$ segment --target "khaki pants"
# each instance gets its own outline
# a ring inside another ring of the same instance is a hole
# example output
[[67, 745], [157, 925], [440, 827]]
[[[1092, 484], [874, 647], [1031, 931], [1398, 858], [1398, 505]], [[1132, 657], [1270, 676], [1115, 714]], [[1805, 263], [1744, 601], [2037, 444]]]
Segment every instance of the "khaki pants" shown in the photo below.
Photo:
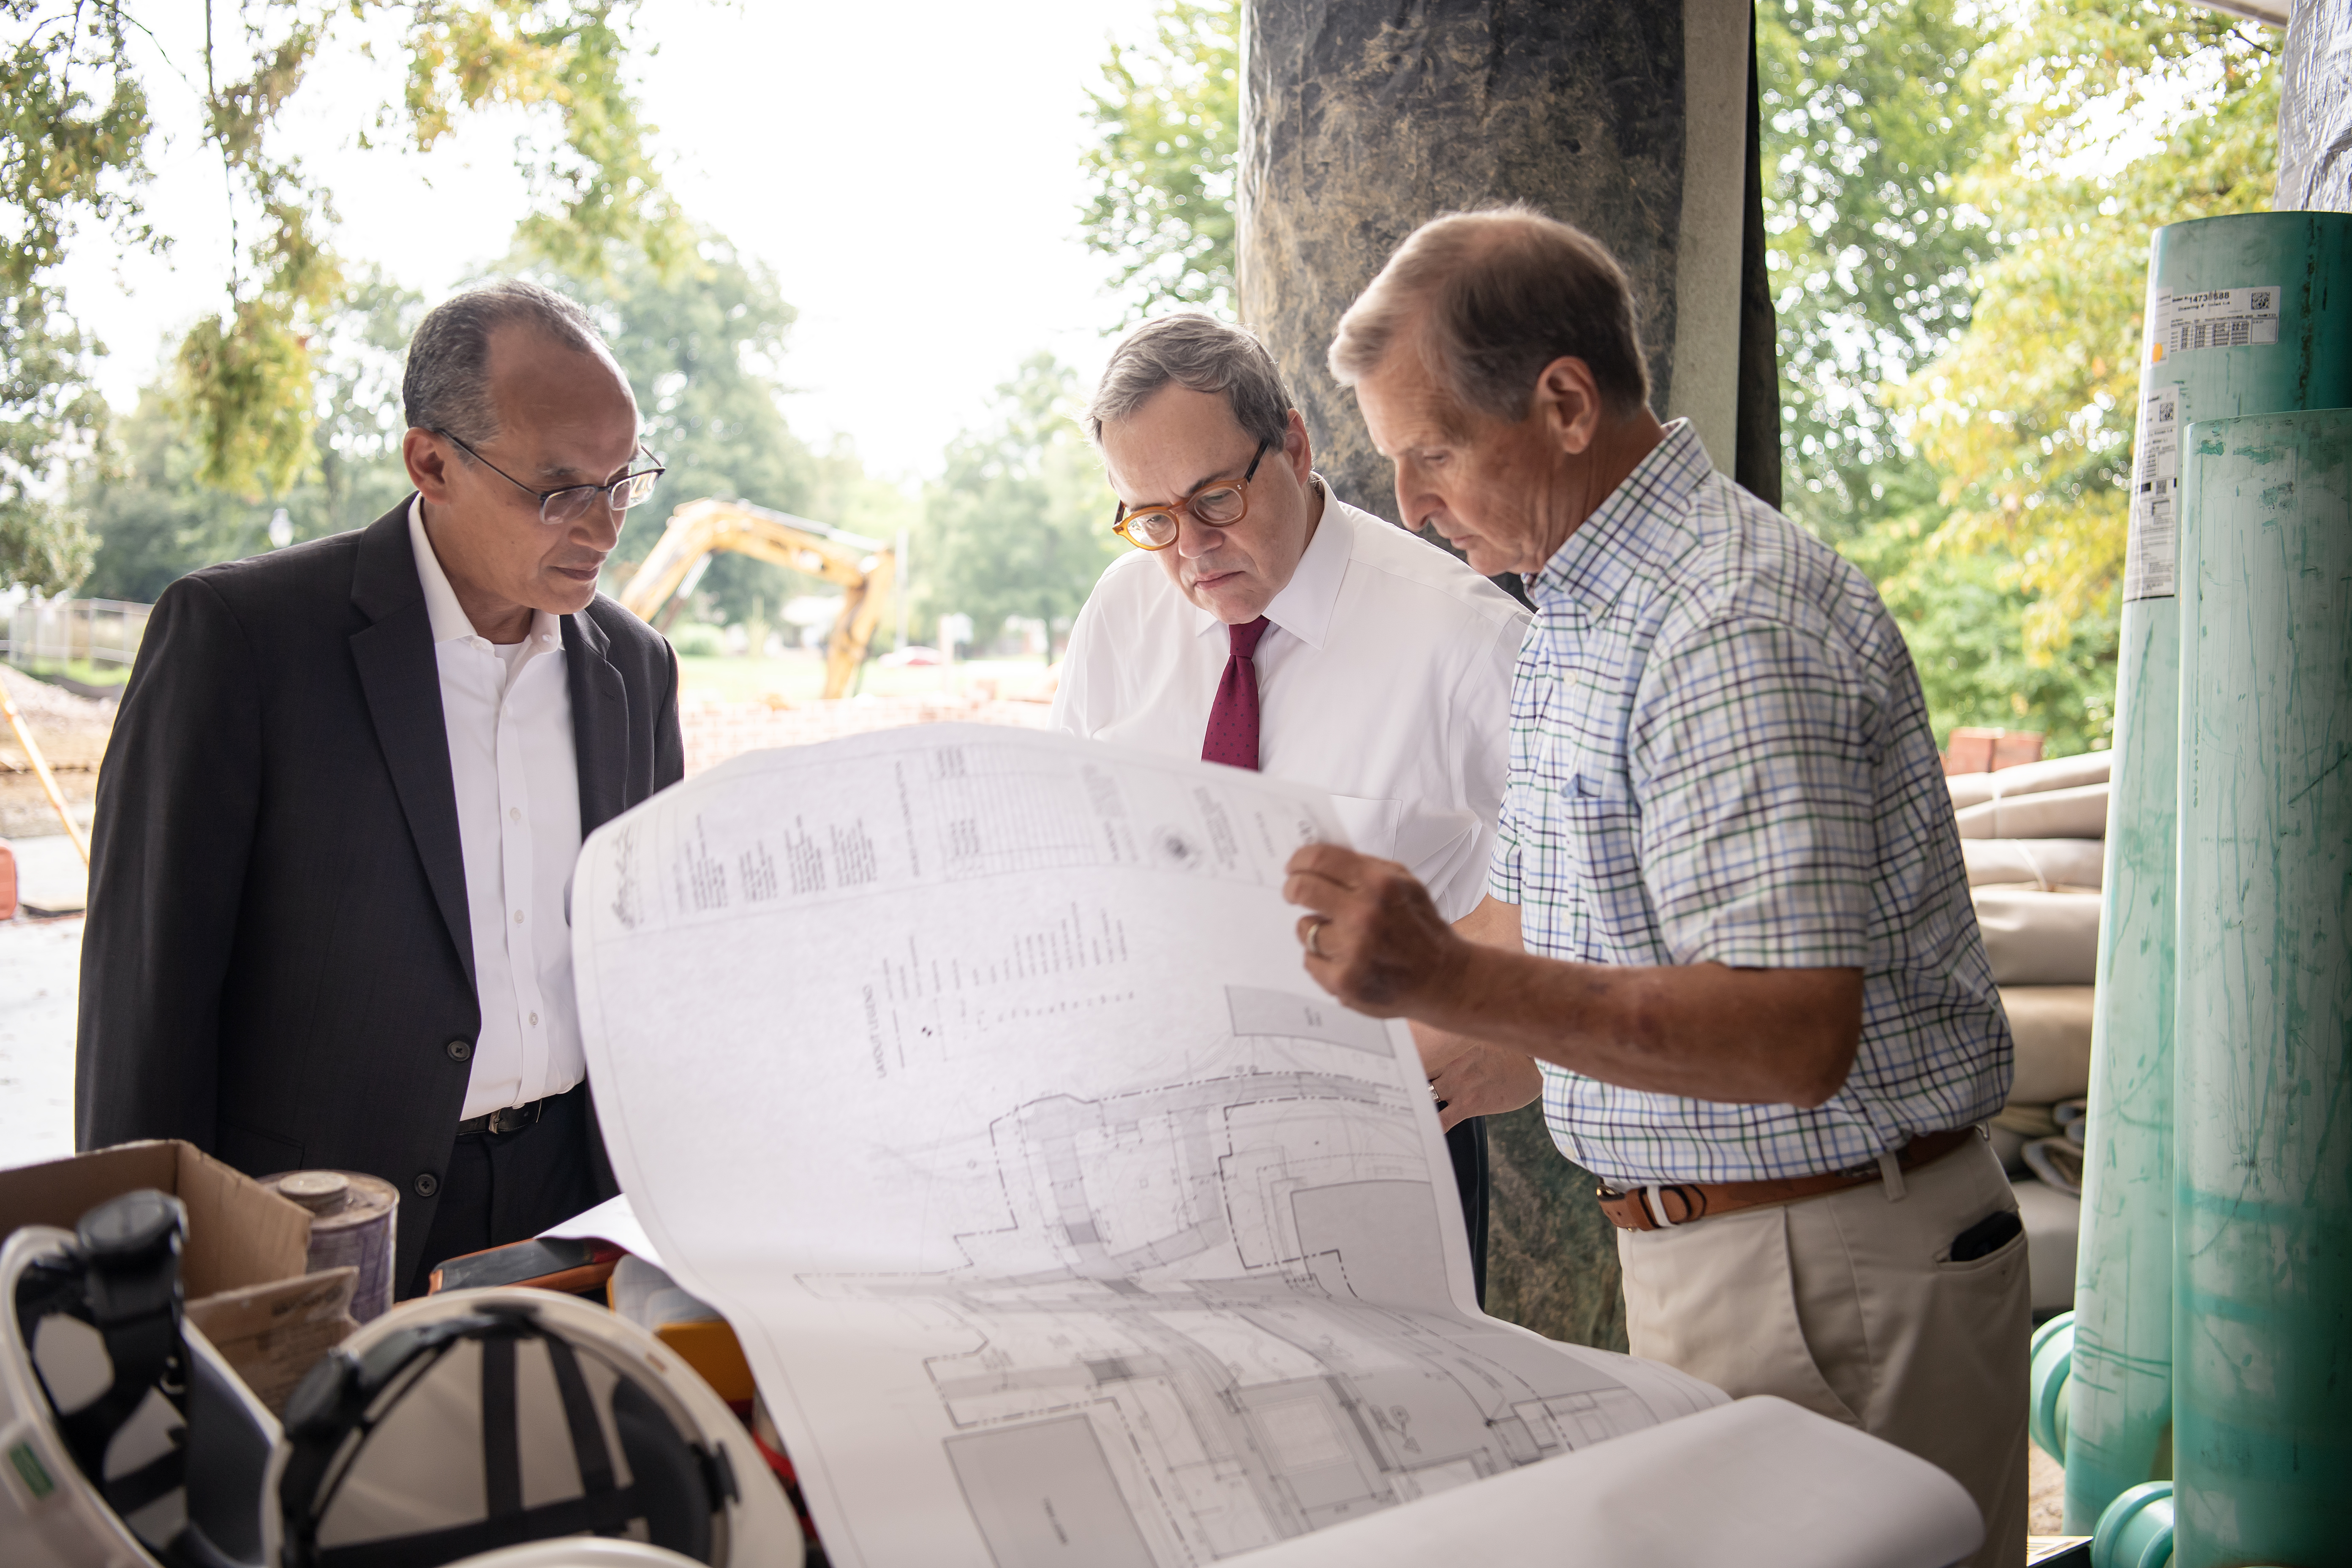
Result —
[[1995, 1210], [2017, 1207], [1998, 1160], [1979, 1139], [1902, 1177], [1902, 1196], [1877, 1182], [1790, 1205], [1739, 1211], [1664, 1230], [1619, 1233], [1631, 1350], [1714, 1384], [1734, 1397], [1771, 1394], [1879, 1436], [1947, 1470], [1968, 1489], [1985, 1517], [1987, 1544], [1972, 1561], [1979, 1568], [2015, 1568], [2023, 1562], [2028, 1500], [2026, 1441], [2030, 1291], [2023, 1235], [1972, 1262], [1949, 1262], [1952, 1238]]

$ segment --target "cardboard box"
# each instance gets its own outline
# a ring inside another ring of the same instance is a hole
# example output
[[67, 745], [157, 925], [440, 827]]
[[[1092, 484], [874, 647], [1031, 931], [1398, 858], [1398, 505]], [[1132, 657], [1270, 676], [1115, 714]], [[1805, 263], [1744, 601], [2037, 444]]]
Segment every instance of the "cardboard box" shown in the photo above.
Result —
[[110, 1198], [143, 1187], [179, 1196], [188, 1212], [181, 1269], [185, 1298], [192, 1305], [224, 1292], [294, 1279], [306, 1274], [310, 1217], [303, 1208], [181, 1140], [131, 1142], [70, 1158], [0, 1172], [0, 1239], [26, 1225], [45, 1225], [72, 1231], [84, 1213]]
[[346, 1265], [289, 1279], [215, 1294], [187, 1308], [186, 1317], [200, 1329], [265, 1406], [281, 1416], [288, 1398], [313, 1364], [360, 1326], [349, 1312], [359, 1270]]

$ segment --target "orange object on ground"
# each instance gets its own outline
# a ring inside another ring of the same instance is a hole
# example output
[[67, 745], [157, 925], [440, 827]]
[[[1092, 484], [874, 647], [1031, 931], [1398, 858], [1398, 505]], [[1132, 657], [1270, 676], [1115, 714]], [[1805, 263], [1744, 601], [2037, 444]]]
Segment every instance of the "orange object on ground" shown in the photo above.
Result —
[[664, 1323], [654, 1330], [656, 1338], [670, 1348], [740, 1415], [747, 1414], [757, 1391], [748, 1362], [733, 1329], [721, 1319], [697, 1321]]

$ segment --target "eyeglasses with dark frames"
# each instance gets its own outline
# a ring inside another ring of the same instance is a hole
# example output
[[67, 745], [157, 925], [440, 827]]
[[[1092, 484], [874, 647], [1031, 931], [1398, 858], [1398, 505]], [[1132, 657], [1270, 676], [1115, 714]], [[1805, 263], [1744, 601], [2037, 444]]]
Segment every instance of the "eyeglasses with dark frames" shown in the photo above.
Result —
[[[538, 499], [540, 521], [549, 526], [565, 526], [587, 515], [601, 492], [610, 510], [618, 516], [648, 499], [667, 467], [656, 462], [655, 467], [628, 473], [607, 483], [568, 486], [541, 491], [515, 479], [447, 430], [436, 428], [431, 432], [448, 441], [518, 489]], [[635, 449], [649, 458], [654, 456], [641, 445]]]
[[1179, 512], [1188, 512], [1203, 525], [1225, 529], [1243, 521], [1247, 513], [1247, 487], [1273, 441], [1262, 439], [1241, 479], [1213, 479], [1175, 502], [1128, 511], [1124, 503], [1120, 503], [1113, 523], [1113, 531], [1139, 549], [1157, 552], [1175, 543], [1179, 531]]

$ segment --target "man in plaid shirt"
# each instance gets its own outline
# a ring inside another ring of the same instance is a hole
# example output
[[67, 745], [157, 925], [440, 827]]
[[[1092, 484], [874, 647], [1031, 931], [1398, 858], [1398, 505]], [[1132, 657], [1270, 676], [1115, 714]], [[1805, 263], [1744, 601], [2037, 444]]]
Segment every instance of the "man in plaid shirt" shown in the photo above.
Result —
[[2007, 1180], [1976, 1124], [2000, 1108], [2011, 1077], [2011, 1041], [1974, 918], [1948, 797], [1906, 643], [1866, 578], [1808, 533], [1718, 474], [1688, 424], [1655, 420], [1622, 271], [1589, 236], [1525, 210], [1441, 217], [1410, 237], [1342, 321], [1330, 360], [1390, 458], [1408, 525], [1435, 524], [1483, 573], [1523, 572], [1537, 611], [1514, 676], [1511, 771], [1485, 902], [1450, 929], [1403, 868], [1328, 845], [1300, 851], [1287, 884], [1311, 975], [1356, 1008], [1412, 1019], [1438, 1095], [1469, 1115], [1524, 1104], [1532, 1058], [1556, 1142], [1606, 1183], [1600, 1201], [1618, 1226], [1632, 1348], [1741, 1394], [1771, 1393], [1866, 1429], [1945, 1468], [1971, 1490], [1989, 1527], [1981, 1564], [2022, 1560], [2028, 1285], [2024, 1241]]

